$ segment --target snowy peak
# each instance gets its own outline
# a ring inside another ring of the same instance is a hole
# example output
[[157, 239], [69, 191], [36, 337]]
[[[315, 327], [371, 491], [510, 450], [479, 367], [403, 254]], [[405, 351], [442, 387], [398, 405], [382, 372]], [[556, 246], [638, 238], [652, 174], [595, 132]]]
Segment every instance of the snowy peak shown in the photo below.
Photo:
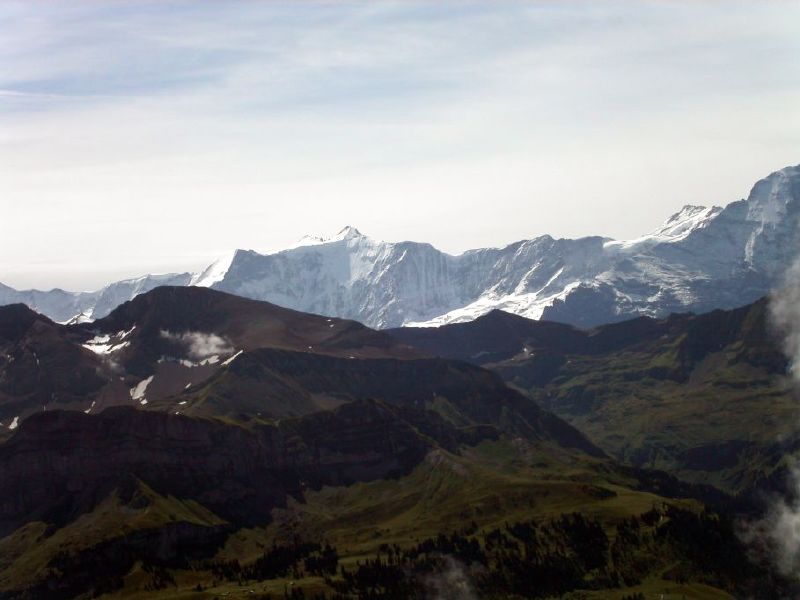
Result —
[[293, 248], [317, 245], [325, 243], [328, 239], [324, 237], [320, 236], [312, 235], [305, 235], [292, 245], [288, 247], [281, 250], [280, 251]]
[[795, 213], [800, 212], [800, 165], [780, 170], [757, 182], [752, 189], [747, 200], [747, 219], [759, 223], [777, 225], [786, 217], [789, 212]]
[[715, 206], [709, 207], [690, 205], [685, 205], [682, 210], [670, 217], [661, 227], [650, 234], [653, 237], [662, 238], [664, 242], [673, 242], [683, 239], [693, 232], [704, 227], [722, 211], [722, 208]]
[[338, 232], [331, 241], [348, 240], [364, 237], [360, 231], [354, 227], [347, 225]]
[[613, 251], [637, 252], [649, 250], [660, 244], [671, 244], [684, 240], [693, 233], [706, 227], [721, 213], [723, 209], [715, 206], [709, 207], [690, 205], [686, 205], [678, 212], [669, 217], [661, 226], [644, 236], [630, 240], [613, 240], [606, 242], [604, 246], [606, 250]]
[[787, 230], [765, 232], [750, 216], [759, 214], [759, 223], [780, 218], [796, 202], [799, 169], [791, 167], [770, 176], [755, 187], [749, 201], [735, 202], [725, 208], [687, 205], [643, 237], [619, 241], [593, 237], [571, 240], [545, 236], [499, 248], [477, 249], [453, 257], [427, 244], [378, 242], [349, 226], [330, 238], [317, 238], [314, 244], [269, 255], [250, 254], [213, 287], [223, 291], [269, 301], [303, 311], [355, 319], [374, 327], [427, 326], [468, 321], [497, 308], [522, 316], [558, 320], [586, 327], [641, 315], [661, 316], [671, 313], [736, 307], [766, 295], [793, 258], [796, 223]]
[[239, 250], [235, 250], [228, 253], [220, 258], [200, 273], [193, 275], [189, 285], [201, 287], [210, 287], [224, 278], [231, 266]]
[[380, 329], [412, 324], [430, 326], [471, 320], [496, 309], [535, 319], [549, 319], [586, 327], [642, 315], [662, 316], [672, 312], [700, 311], [741, 306], [770, 292], [796, 258], [800, 244], [800, 165], [779, 170], [755, 184], [747, 200], [733, 202], [724, 208], [687, 205], [649, 233], [638, 238], [617, 241], [595, 236], [572, 240], [542, 236], [503, 247], [472, 250], [453, 256], [425, 243], [401, 242], [389, 243], [371, 239], [352, 226], [343, 227], [335, 236], [306, 237], [290, 248], [267, 253], [239, 250], [226, 254], [200, 273], [150, 277], [118, 282], [96, 292], [77, 294], [66, 292], [20, 292], [0, 286], [0, 304], [22, 302], [60, 322], [83, 313], [83, 318], [100, 319], [120, 304], [159, 285], [207, 287], [309, 313], [352, 319]]
[[348, 225], [332, 236], [306, 235], [299, 239], [297, 242], [286, 248], [273, 252], [273, 254], [304, 247], [316, 246], [338, 242], [363, 239], [370, 239], [365, 236], [356, 228]]

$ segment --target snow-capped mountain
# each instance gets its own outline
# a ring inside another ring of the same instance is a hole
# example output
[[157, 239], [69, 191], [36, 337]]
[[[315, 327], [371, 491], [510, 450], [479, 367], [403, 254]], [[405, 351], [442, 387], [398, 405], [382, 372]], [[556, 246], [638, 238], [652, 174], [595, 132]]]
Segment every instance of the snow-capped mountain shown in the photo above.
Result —
[[744, 305], [771, 291], [800, 250], [800, 165], [776, 172], [755, 184], [748, 198], [721, 207], [686, 206], [651, 233], [632, 240], [620, 241], [599, 237], [556, 239], [546, 235], [499, 248], [474, 249], [454, 257], [422, 242], [379, 242], [348, 226], [333, 238], [306, 238], [290, 249], [266, 254], [239, 249], [197, 274], [168, 275], [116, 283], [95, 293], [72, 294], [58, 290], [50, 292], [17, 292], [0, 287], [0, 304], [19, 300], [62, 322], [81, 313], [99, 318], [119, 303], [160, 284], [204, 286], [308, 312], [359, 320], [373, 327], [440, 324], [470, 320], [495, 308], [536, 319], [542, 318], [589, 326], [639, 315], [661, 316], [671, 312], [700, 311]]
[[193, 277], [190, 272], [181, 274], [147, 275], [142, 277], [115, 282], [97, 291], [85, 292], [70, 292], [58, 289], [47, 291], [32, 290], [18, 291], [0, 283], [0, 306], [9, 304], [22, 303], [58, 322], [82, 322], [104, 317], [120, 304], [157, 287], [166, 285], [179, 286], [189, 285]]

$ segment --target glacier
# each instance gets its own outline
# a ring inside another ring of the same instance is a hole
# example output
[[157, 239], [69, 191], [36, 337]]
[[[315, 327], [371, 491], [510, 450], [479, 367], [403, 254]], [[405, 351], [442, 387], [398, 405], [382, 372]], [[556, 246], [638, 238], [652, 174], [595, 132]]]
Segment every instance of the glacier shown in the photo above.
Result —
[[267, 253], [236, 249], [199, 273], [153, 275], [114, 283], [96, 292], [71, 293], [60, 290], [18, 292], [0, 284], [0, 305], [20, 301], [56, 320], [100, 318], [121, 303], [159, 285], [199, 285], [303, 311], [358, 320], [372, 327], [431, 326], [470, 320], [497, 308], [530, 318], [554, 320], [587, 327], [643, 315], [664, 316], [673, 312], [698, 312], [747, 304], [770, 292], [778, 284], [800, 249], [800, 165], [780, 170], [757, 182], [747, 198], [721, 207], [686, 206], [653, 231], [635, 239], [621, 241], [597, 236], [574, 239], [558, 239], [545, 235], [496, 248], [473, 249], [458, 255], [447, 254], [426, 243], [378, 241], [348, 226], [331, 238], [306, 237], [289, 249]]

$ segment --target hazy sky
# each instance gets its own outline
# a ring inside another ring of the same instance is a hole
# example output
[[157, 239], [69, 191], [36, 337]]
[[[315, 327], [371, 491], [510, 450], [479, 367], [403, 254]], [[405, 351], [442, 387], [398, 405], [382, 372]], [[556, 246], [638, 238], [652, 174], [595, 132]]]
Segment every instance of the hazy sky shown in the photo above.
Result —
[[451, 253], [540, 235], [633, 237], [651, 229], [685, 204], [723, 204], [745, 196], [756, 179], [800, 159], [800, 2], [489, 2], [416, 3], [192, 2], [2, 2], [0, 15], [0, 281], [18, 287], [94, 288], [110, 280], [144, 273], [197, 268], [230, 248], [277, 249], [306, 234], [333, 233], [348, 223], [378, 239], [427, 241]]

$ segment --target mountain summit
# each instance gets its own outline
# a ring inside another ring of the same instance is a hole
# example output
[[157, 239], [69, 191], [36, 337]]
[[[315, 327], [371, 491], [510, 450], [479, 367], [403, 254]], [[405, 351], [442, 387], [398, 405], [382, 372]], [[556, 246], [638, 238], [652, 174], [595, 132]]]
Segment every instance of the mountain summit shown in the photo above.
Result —
[[453, 257], [425, 243], [376, 241], [348, 225], [332, 238], [305, 238], [292, 248], [266, 254], [242, 249], [225, 256], [200, 273], [154, 276], [116, 283], [97, 292], [77, 294], [56, 290], [49, 292], [19, 292], [0, 285], [0, 304], [22, 302], [60, 322], [81, 314], [101, 318], [121, 302], [158, 285], [193, 285], [207, 287], [303, 311], [351, 319], [382, 328], [410, 325], [427, 326], [469, 321], [496, 308], [530, 318], [554, 320], [586, 327], [642, 315], [660, 317], [671, 313], [736, 307], [753, 301], [771, 291], [794, 259], [800, 238], [800, 165], [779, 170], [755, 184], [748, 198], [720, 207], [687, 206], [645, 236], [620, 242], [599, 236], [560, 240], [547, 235], [497, 248], [474, 249]]

